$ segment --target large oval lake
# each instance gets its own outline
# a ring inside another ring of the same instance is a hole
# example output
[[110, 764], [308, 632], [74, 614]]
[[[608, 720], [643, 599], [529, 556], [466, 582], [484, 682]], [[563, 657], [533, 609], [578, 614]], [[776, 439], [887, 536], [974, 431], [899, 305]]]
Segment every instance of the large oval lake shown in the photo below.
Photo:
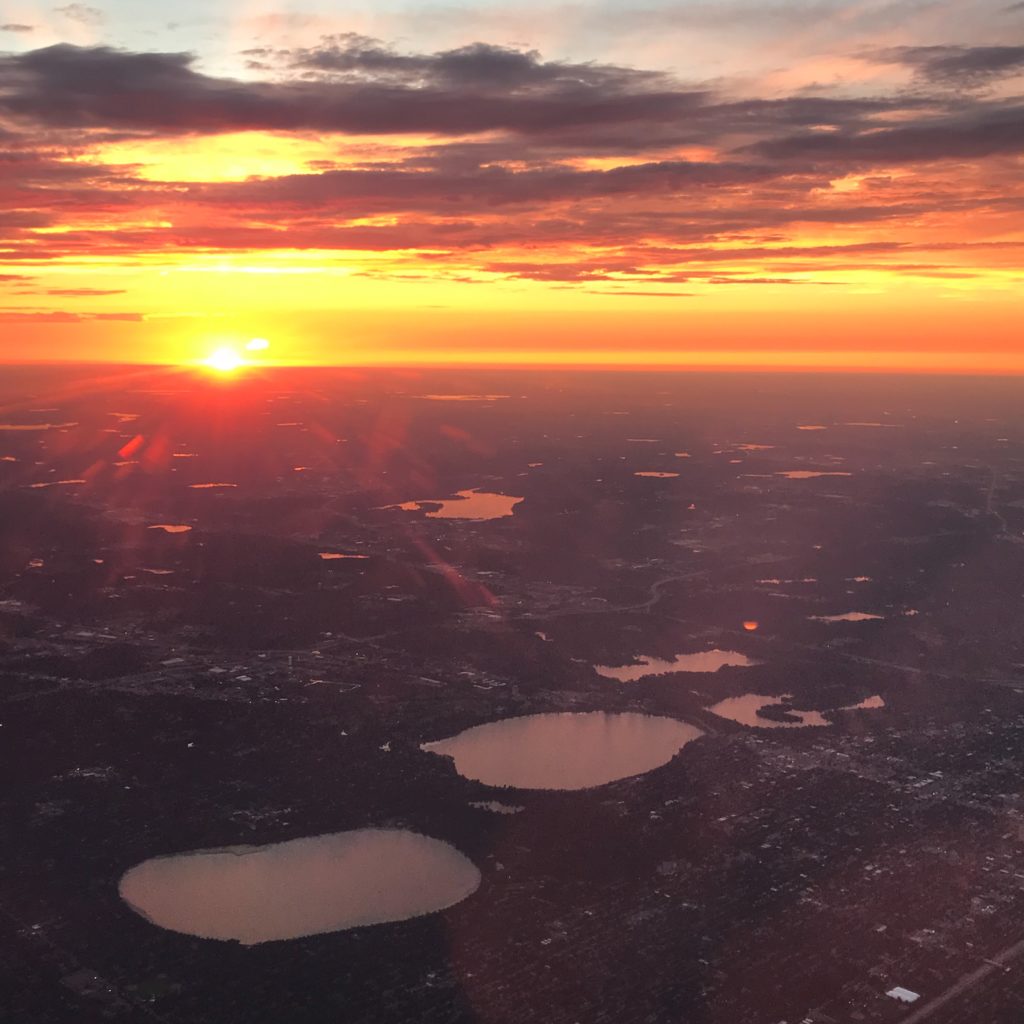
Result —
[[435, 912], [460, 902], [478, 888], [482, 877], [474, 864], [450, 844], [411, 831], [392, 829], [364, 829], [288, 841], [260, 847], [243, 846], [205, 850], [150, 859], [128, 870], [120, 881], [119, 894], [132, 909], [161, 928], [206, 938], [237, 941], [245, 945], [301, 937], [379, 923], [399, 921]]
[[457, 771], [463, 776], [489, 785], [524, 789], [575, 790], [590, 788], [647, 772], [670, 761], [681, 748], [703, 734], [697, 727], [674, 719], [634, 713], [585, 712], [540, 714], [507, 719], [476, 726], [450, 738], [421, 745], [423, 750], [452, 757]]

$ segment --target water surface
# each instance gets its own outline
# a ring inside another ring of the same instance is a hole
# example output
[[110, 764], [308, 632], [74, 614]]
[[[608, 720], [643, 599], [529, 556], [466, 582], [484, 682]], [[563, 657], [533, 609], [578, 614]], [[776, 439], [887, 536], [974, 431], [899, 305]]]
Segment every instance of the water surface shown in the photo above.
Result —
[[754, 666], [759, 663], [738, 652], [721, 650], [717, 648], [709, 651], [677, 655], [672, 661], [643, 656], [637, 659], [637, 664], [616, 667], [612, 666], [593, 666], [599, 675], [624, 682], [628, 682], [651, 676], [677, 672], [717, 672], [720, 668], [729, 666], [744, 667]]
[[849, 622], [857, 622], [875, 620], [882, 620], [884, 616], [876, 614], [857, 611], [853, 611], [840, 614], [819, 616], [808, 616], [813, 621], [828, 623]]
[[[745, 726], [756, 728], [799, 728], [827, 726], [832, 724], [819, 710], [799, 710], [790, 706], [791, 694], [772, 696], [753, 694], [746, 694], [741, 696], [726, 699], [707, 709], [712, 713]], [[869, 710], [885, 708], [884, 698], [875, 694], [855, 704], [832, 709], [836, 711]], [[768, 707], [783, 708], [794, 720], [777, 720], [761, 716], [760, 712]]]
[[[776, 696], [753, 694], [747, 694], [740, 696], [727, 698], [707, 709], [713, 714], [748, 727], [772, 729], [829, 726], [829, 721], [818, 711], [805, 711], [793, 709], [787, 705], [792, 695], [785, 694]], [[784, 706], [788, 714], [793, 715], [793, 721], [778, 720], [762, 717], [759, 713], [763, 708]]]
[[801, 470], [778, 471], [773, 475], [783, 477], [787, 479], [798, 480], [812, 479], [824, 477], [851, 477], [852, 473], [844, 471], [823, 471]]
[[579, 790], [642, 774], [667, 763], [687, 744], [703, 734], [695, 726], [673, 719], [636, 713], [572, 712], [531, 715], [501, 720], [474, 727], [450, 738], [421, 745], [423, 750], [452, 757], [459, 775], [488, 785], [532, 789]]
[[306, 936], [374, 924], [404, 920], [441, 910], [463, 900], [479, 887], [481, 876], [476, 866], [450, 844], [411, 831], [392, 829], [364, 829], [288, 841], [260, 847], [241, 846], [198, 851], [148, 860], [126, 871], [119, 885], [120, 895], [133, 910], [161, 928], [205, 938], [237, 941], [245, 945]]
[[474, 521], [483, 521], [511, 516], [516, 505], [524, 501], [523, 497], [509, 496], [504, 494], [483, 492], [475, 488], [456, 492], [456, 497], [449, 499], [421, 499], [383, 507], [387, 509], [398, 509], [406, 511], [418, 511], [424, 506], [438, 505], [438, 508], [426, 511], [426, 517]]

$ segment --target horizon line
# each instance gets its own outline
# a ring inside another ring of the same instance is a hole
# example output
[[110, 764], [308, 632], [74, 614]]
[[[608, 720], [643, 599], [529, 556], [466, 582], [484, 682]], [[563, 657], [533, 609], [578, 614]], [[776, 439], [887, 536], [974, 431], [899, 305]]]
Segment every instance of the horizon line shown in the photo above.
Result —
[[[949, 366], [838, 364], [830, 367], [815, 363], [795, 364], [764, 363], [739, 366], [734, 363], [669, 362], [507, 361], [410, 361], [385, 362], [339, 361], [252, 362], [241, 365], [232, 375], [243, 376], [265, 370], [301, 370], [326, 369], [380, 371], [390, 370], [557, 371], [616, 372], [634, 373], [653, 372], [739, 374], [839, 374], [881, 376], [917, 376], [1024, 377], [1024, 365], [979, 367]], [[29, 368], [90, 367], [125, 367], [143, 369], [211, 372], [204, 361], [84, 359], [32, 359], [0, 360], [0, 366]]]

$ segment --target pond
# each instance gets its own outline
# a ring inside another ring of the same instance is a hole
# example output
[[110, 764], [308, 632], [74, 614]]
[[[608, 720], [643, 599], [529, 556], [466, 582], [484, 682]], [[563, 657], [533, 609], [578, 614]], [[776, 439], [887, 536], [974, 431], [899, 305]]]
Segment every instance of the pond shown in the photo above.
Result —
[[363, 829], [258, 846], [241, 846], [197, 851], [147, 860], [128, 870], [120, 881], [119, 894], [134, 911], [164, 929], [205, 938], [236, 941], [245, 945], [294, 938], [407, 919], [438, 911], [462, 901], [479, 887], [481, 876], [475, 865], [450, 844], [411, 831], [396, 829]]
[[490, 786], [554, 790], [580, 790], [645, 773], [666, 764], [687, 744], [702, 735], [701, 730], [680, 720], [637, 713], [557, 712], [504, 719], [474, 727], [450, 738], [421, 745], [426, 751], [451, 757], [459, 774]]

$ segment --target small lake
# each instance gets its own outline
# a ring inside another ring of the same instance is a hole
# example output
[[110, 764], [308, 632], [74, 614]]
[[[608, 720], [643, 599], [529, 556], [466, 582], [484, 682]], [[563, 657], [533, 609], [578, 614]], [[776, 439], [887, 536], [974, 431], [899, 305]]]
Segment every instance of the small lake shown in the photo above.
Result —
[[[748, 727], [772, 729], [829, 726], [829, 721], [818, 711], [804, 711], [793, 709], [787, 705], [791, 695], [770, 695], [747, 694], [725, 699], [707, 709], [713, 714]], [[762, 717], [759, 713], [762, 709], [783, 706], [793, 720], [778, 720]]]
[[491, 786], [553, 790], [580, 790], [645, 773], [666, 764], [688, 743], [703, 735], [697, 727], [674, 719], [636, 713], [570, 712], [532, 715], [501, 720], [473, 727], [451, 738], [423, 744], [421, 749], [453, 758], [458, 774]]
[[423, 499], [383, 507], [387, 509], [398, 509], [406, 511], [419, 511], [425, 506], [440, 506], [426, 511], [427, 518], [435, 518], [474, 521], [484, 521], [511, 516], [515, 507], [526, 499], [497, 493], [483, 492], [475, 488], [456, 492], [456, 497], [449, 499]]
[[237, 941], [246, 945], [326, 933], [373, 924], [400, 921], [442, 910], [463, 900], [478, 888], [482, 877], [474, 864], [450, 844], [414, 832], [395, 829], [365, 829], [300, 839], [259, 847], [241, 846], [199, 851], [150, 859], [128, 870], [120, 881], [119, 894], [134, 911], [164, 929], [205, 938]]
[[883, 620], [884, 616], [876, 614], [857, 611], [853, 611], [840, 614], [819, 616], [808, 616], [813, 621], [828, 623], [851, 622], [857, 622], [877, 620]]
[[799, 480], [814, 479], [824, 477], [851, 477], [852, 473], [845, 471], [823, 471], [801, 470], [778, 471], [774, 475], [793, 480]]
[[[799, 728], [828, 726], [832, 724], [819, 710], [798, 710], [790, 706], [791, 695], [786, 694], [775, 696], [746, 694], [738, 697], [728, 698], [707, 709], [712, 713], [742, 725], [754, 728]], [[877, 710], [885, 707], [884, 699], [879, 695], [874, 695], [854, 704], [832, 709], [836, 711]], [[792, 716], [792, 720], [777, 720], [762, 716], [760, 712], [768, 707], [784, 709], [787, 714]]]
[[617, 667], [609, 666], [594, 666], [595, 671], [601, 676], [624, 682], [629, 682], [652, 676], [678, 672], [715, 672], [724, 667], [749, 667], [760, 663], [738, 652], [715, 649], [709, 651], [677, 655], [672, 661], [647, 657], [639, 657], [636, 664]]
[[156, 524], [148, 527], [151, 530], [158, 530], [168, 534], [180, 534], [189, 532], [193, 529], [190, 525], [178, 524]]

